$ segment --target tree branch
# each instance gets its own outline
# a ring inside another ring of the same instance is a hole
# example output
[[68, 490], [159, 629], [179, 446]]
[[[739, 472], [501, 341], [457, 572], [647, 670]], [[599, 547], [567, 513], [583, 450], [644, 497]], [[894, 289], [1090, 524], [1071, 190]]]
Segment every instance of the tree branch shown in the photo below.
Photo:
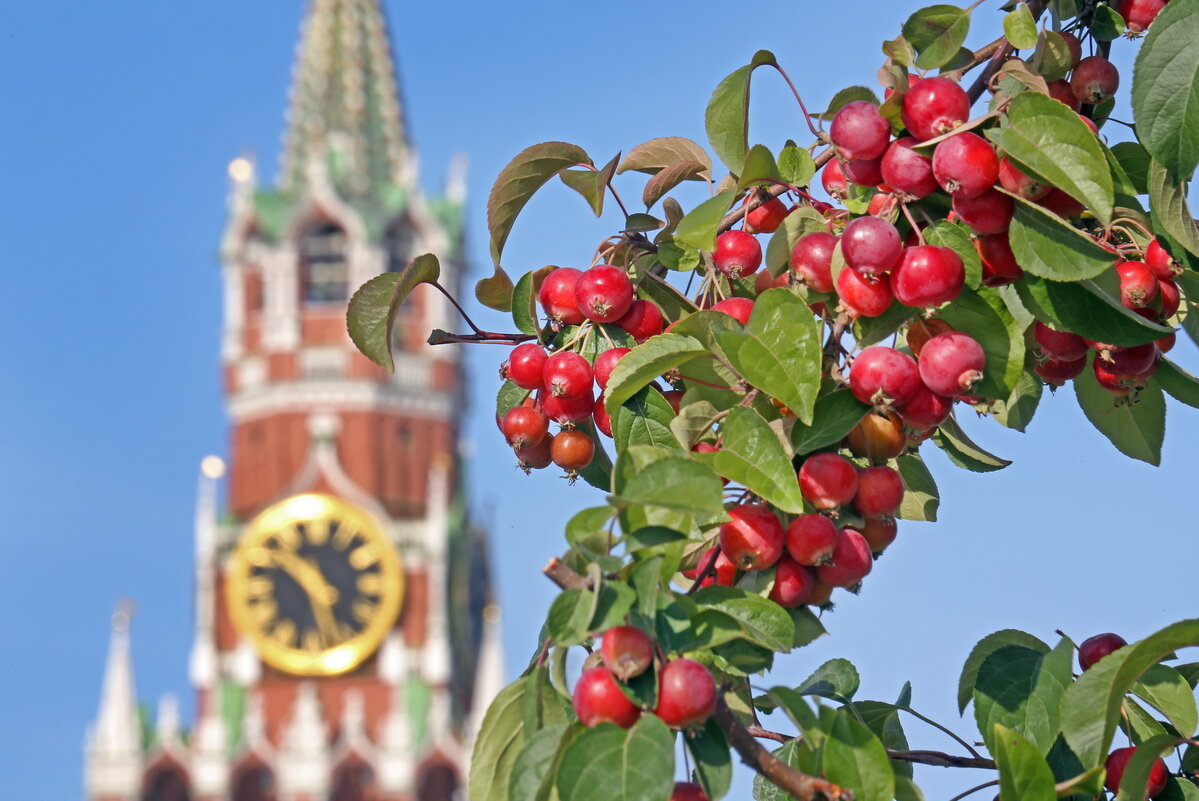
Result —
[[557, 557], [553, 557], [543, 569], [543, 573], [562, 589], [578, 589], [583, 590], [592, 588], [590, 579], [579, 574], [566, 565]]
[[740, 723], [726, 704], [722, 695], [718, 698], [714, 718], [745, 764], [800, 801], [851, 801], [854, 797], [851, 791], [821, 779], [805, 774], [786, 764], [757, 743], [750, 731]]
[[[998, 769], [994, 760], [978, 757], [953, 755], [938, 751], [928, 750], [918, 750], [900, 751], [888, 749], [887, 754], [890, 759], [912, 763], [943, 767], [977, 768], [982, 769]], [[753, 737], [784, 743], [796, 738], [777, 732], [767, 730], [759, 726], [751, 726], [746, 729]]]
[[[973, 83], [967, 93], [972, 103], [978, 100], [986, 89], [991, 79], [1004, 63], [1014, 52], [1014, 48], [1007, 42], [1006, 38], [1001, 38], [999, 46], [994, 49], [986, 66]], [[1048, 4], [1048, 0], [1026, 0], [1026, 4], [1035, 21], [1038, 21]], [[992, 43], [978, 52], [991, 48], [996, 43]]]

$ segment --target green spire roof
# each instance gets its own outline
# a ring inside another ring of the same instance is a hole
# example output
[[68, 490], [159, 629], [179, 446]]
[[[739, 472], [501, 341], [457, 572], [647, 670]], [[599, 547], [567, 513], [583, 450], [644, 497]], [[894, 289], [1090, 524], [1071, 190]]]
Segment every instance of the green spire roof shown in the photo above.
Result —
[[384, 187], [403, 185], [408, 145], [401, 114], [395, 72], [384, 16], [379, 0], [312, 0], [303, 26], [290, 95], [284, 151], [279, 176], [280, 190], [288, 194], [302, 190], [307, 181], [307, 170], [314, 159], [324, 161], [337, 188], [349, 196], [377, 195]]

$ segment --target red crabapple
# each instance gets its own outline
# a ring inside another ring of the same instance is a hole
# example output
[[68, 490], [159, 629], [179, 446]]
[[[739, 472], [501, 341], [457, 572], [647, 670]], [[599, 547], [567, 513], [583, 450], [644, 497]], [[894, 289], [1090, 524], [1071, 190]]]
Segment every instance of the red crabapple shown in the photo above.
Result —
[[832, 292], [834, 287], [831, 272], [831, 262], [834, 249], [838, 239], [835, 235], [825, 232], [812, 232], [800, 237], [794, 245], [790, 258], [790, 266], [801, 282], [814, 291], [827, 293]]
[[776, 514], [763, 504], [743, 504], [728, 510], [730, 522], [723, 524], [720, 529], [719, 540], [722, 551], [737, 568], [743, 570], [761, 570], [773, 565], [781, 556], [784, 546], [784, 530]]
[[1086, 369], [1087, 360], [1085, 356], [1072, 360], [1064, 360], [1050, 357], [1034, 365], [1034, 372], [1048, 384], [1058, 387], [1062, 386], [1068, 381], [1078, 377]]
[[617, 347], [606, 350], [596, 358], [593, 368], [593, 376], [601, 389], [606, 389], [612, 372], [619, 361], [625, 354], [630, 352], [630, 348]]
[[907, 439], [903, 431], [903, 422], [897, 414], [891, 412], [886, 414], [868, 413], [846, 437], [846, 445], [856, 455], [868, 458], [873, 462], [886, 461], [897, 457], [907, 450]]
[[899, 266], [892, 272], [891, 287], [896, 299], [904, 305], [917, 308], [931, 308], [953, 300], [959, 295], [965, 283], [965, 272], [962, 260], [955, 251], [947, 247], [928, 245], [905, 248]]
[[897, 471], [888, 466], [874, 466], [858, 470], [858, 491], [854, 499], [854, 506], [863, 517], [891, 516], [897, 512], [903, 499], [904, 485]]
[[507, 442], [517, 450], [538, 444], [548, 434], [548, 420], [541, 411], [532, 407], [521, 405], [509, 409], [504, 416], [502, 428]]
[[692, 782], [675, 782], [671, 795], [668, 801], [710, 801], [700, 784]]
[[633, 725], [640, 716], [641, 710], [630, 701], [621, 690], [610, 672], [602, 666], [597, 666], [584, 672], [576, 685], [573, 695], [573, 705], [580, 722], [586, 726], [592, 727], [602, 722], [610, 722], [627, 729]]
[[979, 343], [967, 334], [957, 331], [934, 336], [924, 347], [918, 365], [922, 380], [929, 389], [938, 394], [951, 397], [967, 392], [982, 378], [986, 360], [985, 352]]
[[898, 525], [894, 517], [866, 517], [862, 526], [857, 529], [870, 546], [872, 554], [876, 557], [884, 551], [896, 538]]
[[1074, 95], [1070, 82], [1064, 79], [1048, 82], [1047, 86], [1050, 97], [1061, 102], [1076, 112], [1080, 110], [1082, 105], [1078, 98]]
[[1040, 182], [1024, 173], [1009, 159], [1005, 157], [1000, 160], [999, 180], [1001, 185], [1009, 191], [1030, 200], [1038, 200], [1050, 191], [1051, 186]]
[[[1118, 793], [1120, 785], [1128, 763], [1136, 752], [1137, 747], [1131, 746], [1113, 750], [1105, 762], [1105, 787], [1113, 793]], [[1139, 794], [1135, 791], [1129, 796], [1135, 798], [1154, 798], [1163, 793], [1167, 785], [1169, 776], [1168, 770], [1164, 760], [1159, 758], [1154, 764], [1150, 771], [1143, 794]]]
[[997, 287], [1015, 282], [1023, 276], [1023, 271], [1017, 263], [1011, 248], [1008, 235], [1005, 233], [981, 236], [974, 241], [983, 267], [981, 284], [990, 287]]
[[1181, 270], [1181, 265], [1173, 259], [1161, 244], [1159, 240], [1155, 238], [1148, 246], [1145, 252], [1145, 263], [1158, 279], [1165, 280], [1172, 280]]
[[1130, 31], [1134, 33], [1139, 33], [1145, 31], [1166, 5], [1169, 0], [1117, 0], [1115, 9], [1124, 19]]
[[930, 429], [944, 423], [952, 411], [952, 398], [935, 393], [921, 383], [921, 387], [911, 399], [897, 410], [900, 416], [906, 424], [918, 429]]
[[845, 176], [837, 159], [831, 159], [821, 171], [821, 184], [826, 193], [835, 200], [841, 200], [845, 198], [848, 190]]
[[649, 301], [638, 299], [634, 299], [623, 316], [616, 320], [615, 324], [630, 334], [639, 345], [651, 337], [663, 332], [664, 319], [661, 309], [655, 304]]
[[916, 198], [921, 198], [933, 193], [939, 188], [932, 171], [932, 163], [930, 158], [913, 149], [913, 145], [918, 144], [918, 140], [911, 137], [904, 137], [893, 141], [882, 158], [881, 169], [884, 180], [888, 185], [897, 191]]
[[1119, 635], [1111, 632], [1092, 636], [1083, 641], [1079, 646], [1078, 655], [1080, 670], [1085, 671], [1111, 653], [1126, 645], [1127, 641]]
[[1158, 281], [1152, 270], [1144, 262], [1130, 261], [1121, 261], [1116, 264], [1115, 269], [1119, 277], [1121, 292], [1121, 302], [1128, 309], [1147, 306], [1158, 296]]
[[825, 452], [809, 456], [803, 463], [798, 473], [798, 481], [803, 497], [817, 509], [826, 510], [836, 509], [852, 500], [857, 490], [858, 478], [853, 464], [843, 457], [835, 453]]
[[837, 111], [832, 121], [829, 131], [830, 139], [840, 155], [847, 160], [874, 159], [882, 155], [889, 142], [891, 126], [888, 120], [879, 113], [879, 106], [869, 101], [862, 100], [849, 103]]
[[696, 568], [682, 572], [685, 577], [696, 580], [706, 572], [711, 561], [715, 557], [715, 564], [710, 575], [701, 582], [701, 588], [715, 584], [722, 586], [734, 586], [737, 569], [725, 554], [714, 546], [708, 549], [701, 555]]
[[992, 188], [998, 179], [999, 161], [995, 150], [986, 140], [971, 132], [961, 132], [937, 144], [933, 154], [933, 172], [940, 186], [953, 197], [975, 198]]
[[837, 528], [828, 518], [820, 514], [803, 514], [794, 518], [788, 526], [785, 535], [785, 545], [787, 554], [800, 565], [816, 566], [830, 561], [837, 542]]
[[836, 587], [850, 587], [861, 581], [872, 569], [873, 559], [870, 545], [858, 531], [846, 527], [838, 532], [838, 540], [831, 563], [817, 567], [817, 576], [820, 582]]
[[723, 231], [717, 238], [716, 249], [713, 255], [713, 261], [718, 270], [732, 278], [736, 278], [750, 275], [757, 271], [762, 261], [762, 252], [761, 247], [754, 235], [738, 230]]
[[505, 377], [523, 389], [539, 389], [543, 383], [543, 371], [548, 355], [541, 346], [531, 343], [523, 343], [515, 347], [509, 357], [504, 372]]
[[593, 378], [591, 366], [584, 357], [572, 351], [559, 351], [548, 357], [543, 370], [543, 386], [552, 396], [569, 400], [583, 397], [589, 393]]
[[911, 356], [886, 346], [872, 346], [861, 351], [852, 363], [849, 381], [850, 388], [859, 401], [881, 409], [899, 405], [911, 398], [921, 383], [916, 362]]
[[748, 324], [754, 305], [754, 301], [748, 298], [732, 297], [720, 301], [712, 306], [712, 310], [724, 313], [732, 317], [740, 322], [744, 325]]
[[878, 217], [864, 216], [852, 220], [845, 228], [840, 240], [843, 255], [847, 265], [865, 275], [875, 275], [888, 272], [896, 265], [900, 257], [903, 245], [901, 237], [894, 225]]
[[579, 277], [575, 285], [575, 297], [577, 306], [582, 314], [590, 320], [601, 323], [611, 323], [621, 318], [628, 310], [633, 299], [634, 288], [625, 271], [610, 265], [600, 264], [590, 268]]
[[841, 170], [846, 180], [859, 186], [872, 187], [882, 183], [881, 162], [881, 156], [873, 159], [843, 160], [841, 164]]
[[[772, 197], [746, 213], [744, 227], [747, 232], [770, 234], [775, 232], [791, 211], [782, 200], [776, 197]], [[746, 204], [753, 194], [747, 195]]]
[[621, 625], [608, 629], [603, 635], [601, 647], [605, 667], [615, 676], [622, 681], [626, 681], [645, 672], [653, 662], [654, 650], [650, 637], [637, 627], [629, 625]]
[[667, 662], [659, 672], [659, 684], [658, 703], [654, 713], [665, 723], [673, 728], [688, 729], [701, 725], [710, 717], [717, 703], [717, 688], [711, 674], [703, 664], [687, 658], [679, 658]]
[[843, 307], [852, 317], [876, 317], [882, 315], [889, 308], [894, 297], [890, 285], [889, 276], [883, 275], [869, 277], [861, 275], [857, 270], [850, 268], [841, 270], [836, 281], [836, 288]]
[[815, 574], [811, 568], [800, 564], [785, 554], [776, 565], [775, 580], [768, 597], [785, 608], [794, 608], [807, 602], [815, 583]]
[[952, 206], [959, 219], [979, 235], [998, 234], [1008, 231], [1014, 211], [1014, 203], [1010, 197], [992, 188], [975, 198], [955, 197], [952, 202]]
[[1097, 105], [1114, 96], [1119, 86], [1119, 73], [1115, 65], [1101, 56], [1089, 56], [1082, 59], [1074, 69], [1070, 82], [1071, 89], [1075, 97], [1083, 104]]
[[1081, 336], [1073, 333], [1057, 331], [1042, 323], [1038, 320], [1034, 322], [1034, 339], [1047, 356], [1066, 361], [1073, 361], [1085, 356], [1088, 350], [1088, 346]]
[[925, 141], [949, 132], [969, 119], [971, 103], [968, 96], [958, 83], [945, 78], [931, 77], [926, 78], [911, 86], [903, 98], [902, 119], [907, 130], [918, 140]]
[[568, 429], [562, 431], [555, 436], [551, 448], [551, 456], [553, 463], [572, 474], [584, 469], [593, 461], [595, 449], [594, 443], [590, 436], [576, 429]]
[[565, 325], [577, 325], [582, 323], [585, 317], [579, 309], [575, 295], [575, 286], [582, 273], [577, 269], [566, 267], [559, 267], [545, 276], [539, 290], [539, 302], [548, 317], [553, 320]]

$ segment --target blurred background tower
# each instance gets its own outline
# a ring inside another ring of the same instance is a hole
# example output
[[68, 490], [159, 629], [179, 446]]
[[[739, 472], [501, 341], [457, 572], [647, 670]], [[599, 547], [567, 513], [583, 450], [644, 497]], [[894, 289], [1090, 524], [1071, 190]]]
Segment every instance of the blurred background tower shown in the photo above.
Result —
[[220, 246], [224, 285], [223, 376], [231, 430], [225, 513], [217, 514], [223, 460], [210, 456], [202, 462], [195, 525], [195, 636], [189, 669], [197, 697], [195, 725], [184, 731], [175, 699], [163, 698], [153, 716], [139, 706], [130, 651], [130, 608], [115, 615], [98, 716], [88, 733], [85, 756], [86, 796], [95, 801], [439, 801], [462, 797], [472, 733], [502, 683], [497, 606], [490, 587], [486, 537], [468, 518], [460, 463], [458, 421], [465, 412], [464, 382], [457, 346], [428, 347], [423, 340], [431, 328], [448, 327], [453, 310], [442, 296], [423, 285], [400, 312], [395, 331], [396, 370], [389, 374], [360, 355], [346, 336], [344, 318], [349, 293], [374, 275], [401, 269], [414, 255], [433, 251], [442, 261], [442, 285], [454, 292], [463, 271], [464, 164], [450, 164], [441, 197], [423, 196], [400, 102], [384, 15], [378, 0], [312, 0], [304, 20], [290, 94], [283, 153], [274, 187], [261, 188], [251, 158], [230, 163], [230, 217]]

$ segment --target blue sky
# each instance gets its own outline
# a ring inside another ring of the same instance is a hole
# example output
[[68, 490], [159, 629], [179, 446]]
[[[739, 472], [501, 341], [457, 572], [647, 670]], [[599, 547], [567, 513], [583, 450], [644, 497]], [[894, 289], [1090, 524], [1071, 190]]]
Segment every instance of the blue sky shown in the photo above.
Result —
[[[219, 287], [215, 250], [224, 219], [227, 162], [252, 150], [269, 176], [276, 159], [301, 4], [218, 1], [192, 5], [131, 0], [115, 4], [10, 4], [0, 44], [0, 93], [10, 108], [0, 132], [5, 164], [0, 211], [6, 291], [0, 294], [0, 364], [6, 390], [0, 397], [0, 491], [9, 524], [0, 529], [0, 648], [0, 758], [8, 797], [36, 801], [80, 798], [83, 731], [96, 711], [110, 613], [120, 597], [135, 599], [134, 649], [140, 694], [148, 701], [176, 691], [190, 710], [186, 665], [191, 636], [191, 520], [198, 460], [226, 446], [218, 379]], [[1172, 404], [1162, 470], [1127, 460], [1086, 424], [1069, 390], [1047, 399], [1026, 436], [967, 420], [979, 440], [1016, 463], [996, 475], [967, 474], [930, 454], [943, 496], [940, 524], [907, 524], [858, 597], [846, 599], [828, 619], [832, 636], [782, 661], [775, 680], [795, 683], [826, 658], [848, 656], [863, 672], [863, 695], [890, 699], [911, 678], [918, 707], [952, 725], [957, 672], [972, 643], [993, 630], [1017, 626], [1049, 639], [1059, 627], [1078, 639], [1109, 629], [1134, 639], [1193, 612], [1190, 499], [1197, 428], [1192, 410]], [[815, 109], [845, 85], [873, 84], [882, 42], [918, 4], [858, 0], [837, 4], [766, 0], [744, 7], [704, 0], [653, 5], [623, 1], [598, 4], [389, 4], [409, 127], [420, 147], [424, 184], [435, 191], [452, 153], [470, 154], [470, 247], [477, 271], [486, 264], [484, 200], [492, 179], [512, 155], [537, 140], [578, 142], [599, 162], [656, 135], [684, 135], [703, 142], [702, 109], [715, 84], [762, 47], [772, 49]], [[562, 523], [598, 496], [544, 473], [527, 479], [513, 469], [488, 410], [502, 352], [471, 353], [475, 373], [468, 427], [477, 455], [470, 468], [475, 508], [491, 528], [502, 603], [509, 609], [544, 610], [556, 590], [536, 572], [561, 546]], [[619, 218], [598, 220], [565, 188], [551, 187], [531, 204], [510, 238], [506, 260], [514, 271], [555, 263], [582, 265]], [[776, 145], [803, 136], [802, 121], [780, 80], [756, 80], [751, 139]], [[523, 663], [535, 640], [539, 615], [508, 615], [504, 634], [510, 672]], [[918, 776], [936, 798], [969, 785], [974, 775], [929, 768]], [[997, 0], [980, 8], [973, 41], [989, 41], [998, 25]], [[911, 727], [916, 747], [946, 747], [943, 737]], [[1132, 45], [1119, 42], [1116, 59], [1130, 85]], [[1184, 365], [1199, 366], [1193, 346], [1176, 351]], [[636, 178], [618, 184], [633, 201], [641, 188]], [[503, 318], [484, 312], [478, 322], [503, 327]]]

